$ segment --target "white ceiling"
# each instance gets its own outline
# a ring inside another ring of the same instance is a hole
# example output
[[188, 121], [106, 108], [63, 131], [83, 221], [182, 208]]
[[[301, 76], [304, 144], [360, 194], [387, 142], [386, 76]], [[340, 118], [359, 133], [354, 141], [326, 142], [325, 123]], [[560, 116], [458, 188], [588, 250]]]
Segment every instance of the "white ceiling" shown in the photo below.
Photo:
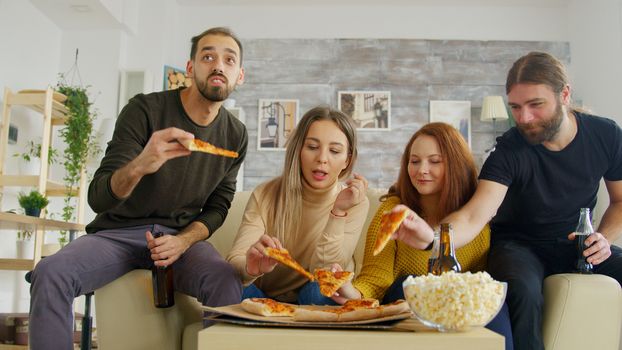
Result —
[[519, 6], [523, 7], [527, 6], [534, 7], [567, 7], [568, 0], [177, 0], [177, 3], [183, 6], [249, 6], [268, 5], [291, 6], [333, 5], [337, 6], [376, 5], [418, 6]]
[[107, 9], [100, 0], [30, 0], [31, 3], [60, 28], [64, 30], [86, 30], [109, 29], [120, 29], [125, 28]]
[[[461, 7], [468, 6], [508, 6], [548, 8], [553, 7], [564, 8], [568, 6], [566, 0], [176, 0], [181, 7], [189, 6], [193, 7], [202, 6], [256, 6], [260, 5], [293, 7], [298, 6], [346, 6], [369, 5], [396, 6], [457, 6]], [[122, 7], [125, 0], [30, 0], [30, 2], [59, 27], [64, 30], [124, 29], [124, 25], [110, 12], [108, 7]]]

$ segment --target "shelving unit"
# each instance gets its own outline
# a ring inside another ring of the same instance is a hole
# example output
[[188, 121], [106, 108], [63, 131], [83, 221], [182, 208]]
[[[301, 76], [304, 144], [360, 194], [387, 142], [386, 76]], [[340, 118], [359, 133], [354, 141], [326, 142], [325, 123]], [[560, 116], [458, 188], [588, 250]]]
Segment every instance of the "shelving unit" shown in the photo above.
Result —
[[28, 346], [26, 345], [14, 345], [4, 344], [0, 344], [0, 350], [28, 350]]
[[[10, 186], [35, 187], [40, 193], [50, 197], [64, 197], [67, 191], [64, 184], [49, 179], [48, 153], [51, 146], [53, 126], [63, 126], [67, 118], [68, 111], [63, 103], [66, 97], [50, 88], [43, 90], [25, 90], [15, 93], [5, 87], [0, 128], [0, 192]], [[42, 136], [39, 175], [17, 175], [4, 173], [5, 156], [7, 156], [8, 134], [11, 117], [11, 110], [16, 107], [24, 107], [42, 114]], [[85, 190], [86, 186], [86, 177], [83, 169], [80, 185], [70, 195], [78, 197], [77, 210], [77, 223], [69, 223], [60, 221], [45, 219], [45, 211], [42, 211], [40, 219], [23, 215], [0, 212], [0, 229], [30, 230], [35, 233], [34, 252], [34, 259], [0, 259], [0, 270], [31, 270], [41, 258], [41, 252], [44, 240], [44, 231], [64, 230], [73, 231], [84, 231], [83, 219], [86, 200]]]
[[43, 242], [43, 232], [46, 230], [57, 230], [80, 231], [84, 231], [85, 226], [81, 224], [71, 223], [61, 221], [38, 218], [24, 215], [8, 213], [0, 213], [0, 229], [14, 229], [16, 230], [28, 228], [32, 229], [35, 233], [35, 259], [8, 259], [0, 258], [0, 270], [32, 270], [41, 257], [41, 250], [42, 244], [37, 244], [37, 242]]

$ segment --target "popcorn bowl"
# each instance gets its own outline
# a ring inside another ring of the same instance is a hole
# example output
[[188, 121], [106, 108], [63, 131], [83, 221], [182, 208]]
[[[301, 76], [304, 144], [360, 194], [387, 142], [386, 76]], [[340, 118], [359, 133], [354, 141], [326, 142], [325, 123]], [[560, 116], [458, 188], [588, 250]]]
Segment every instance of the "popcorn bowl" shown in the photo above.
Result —
[[431, 275], [415, 277], [409, 276], [403, 283], [404, 294], [415, 316], [425, 325], [443, 332], [465, 331], [473, 327], [485, 326], [497, 315], [501, 308], [505, 299], [508, 283], [495, 281], [486, 272], [470, 273], [456, 273], [452, 271], [438, 276]]

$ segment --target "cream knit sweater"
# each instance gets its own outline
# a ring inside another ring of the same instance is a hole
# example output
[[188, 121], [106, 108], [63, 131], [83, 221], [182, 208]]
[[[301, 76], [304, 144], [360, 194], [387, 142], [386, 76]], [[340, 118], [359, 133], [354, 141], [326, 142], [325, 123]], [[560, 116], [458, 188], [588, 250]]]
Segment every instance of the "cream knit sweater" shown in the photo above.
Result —
[[[338, 263], [346, 270], [353, 271], [354, 267], [353, 254], [365, 222], [369, 206], [367, 198], [349, 210], [346, 217], [336, 217], [330, 213], [338, 193], [345, 187], [338, 182], [329, 188], [320, 190], [314, 189], [303, 182], [303, 200], [301, 224], [301, 231], [288, 233], [281, 242], [284, 248], [288, 249], [293, 258], [310, 272], [319, 267], [328, 267], [334, 263]], [[254, 190], [247, 204], [243, 218], [232, 248], [226, 259], [238, 270], [245, 286], [253, 283], [268, 296], [283, 301], [291, 302], [297, 299], [297, 290], [309, 281], [291, 269], [280, 264], [270, 273], [257, 277], [248, 275], [246, 271], [246, 252], [264, 233], [270, 235], [265, 226], [268, 209], [263, 199], [266, 194], [266, 182]]]

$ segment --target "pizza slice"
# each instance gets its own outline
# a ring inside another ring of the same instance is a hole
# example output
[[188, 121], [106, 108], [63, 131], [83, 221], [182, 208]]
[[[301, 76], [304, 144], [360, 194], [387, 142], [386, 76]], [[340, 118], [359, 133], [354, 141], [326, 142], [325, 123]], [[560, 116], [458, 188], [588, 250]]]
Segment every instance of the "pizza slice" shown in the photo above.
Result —
[[240, 305], [242, 309], [250, 313], [262, 316], [272, 317], [283, 316], [293, 316], [295, 311], [295, 306], [278, 302], [272, 299], [266, 298], [247, 298], [249, 299], [244, 299]]
[[400, 299], [394, 302], [380, 306], [381, 314], [382, 317], [394, 315], [403, 313], [407, 312], [411, 312], [410, 306], [406, 300]]
[[379, 302], [377, 299], [371, 298], [365, 298], [361, 299], [352, 299], [348, 300], [343, 304], [342, 308], [354, 309], [361, 308], [372, 308], [380, 306]]
[[213, 145], [207, 142], [197, 139], [190, 140], [180, 140], [179, 142], [190, 151], [197, 151], [232, 158], [236, 158], [240, 155], [237, 152], [224, 149]]
[[355, 273], [348, 271], [340, 271], [332, 272], [331, 270], [323, 269], [315, 269], [314, 274], [315, 279], [318, 281], [320, 289], [320, 293], [326, 297], [330, 297], [337, 292], [340, 287], [352, 279]]
[[406, 209], [396, 212], [385, 212], [381, 218], [380, 228], [378, 231], [374, 247], [373, 255], [375, 256], [379, 254], [390, 240], [393, 233], [396, 231], [403, 221], [408, 215], [409, 211]]
[[335, 322], [339, 321], [340, 308], [329, 308], [314, 306], [300, 306], [294, 310], [293, 321], [312, 322]]
[[397, 315], [411, 312], [408, 303], [404, 300], [399, 300], [393, 303], [385, 305], [380, 305], [377, 299], [360, 299], [358, 300], [350, 300], [340, 307], [304, 306], [300, 306], [295, 309], [293, 317], [294, 321], [319, 322], [338, 322], [359, 321]]
[[293, 269], [300, 274], [312, 281], [314, 281], [314, 277], [311, 273], [307, 271], [297, 262], [292, 258], [287, 249], [277, 249], [269, 247], [264, 249], [264, 254], [269, 257]]

